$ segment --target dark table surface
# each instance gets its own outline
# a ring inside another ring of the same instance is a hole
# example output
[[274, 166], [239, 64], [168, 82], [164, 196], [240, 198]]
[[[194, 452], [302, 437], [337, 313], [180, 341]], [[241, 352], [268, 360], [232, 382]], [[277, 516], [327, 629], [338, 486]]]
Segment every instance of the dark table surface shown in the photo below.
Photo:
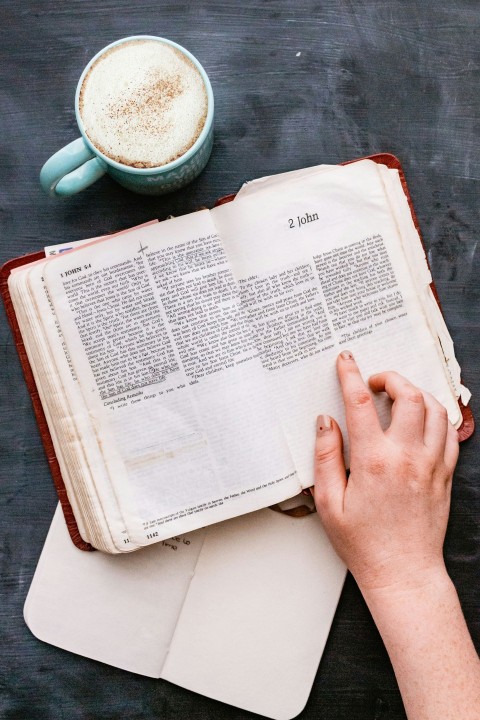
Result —
[[[3, 0], [0, 6], [1, 127], [0, 196], [0, 262], [49, 244], [107, 233], [170, 214], [184, 214], [237, 189], [247, 179], [325, 162], [334, 163], [379, 152], [392, 152], [400, 158], [410, 186], [442, 305], [463, 371], [464, 380], [473, 392], [472, 408], [479, 418], [478, 342], [480, 331], [480, 254], [477, 249], [480, 164], [480, 7], [477, 0], [442, 3], [431, 0], [333, 0], [184, 2], [66, 0], [57, 3]], [[0, 717], [6, 720], [114, 720], [253, 718], [251, 714], [205, 698], [165, 682], [142, 678], [78, 657], [37, 641], [23, 623], [22, 606], [57, 502], [9, 329], [3, 315], [0, 327], [0, 468], [1, 679]], [[85, 64], [98, 50], [117, 38], [141, 33], [168, 37], [187, 47], [201, 60], [211, 79], [216, 101], [216, 140], [208, 169], [187, 189], [159, 199], [132, 195], [106, 177], [81, 194], [68, 200], [48, 199], [39, 188], [38, 172], [51, 153], [77, 136], [73, 106], [74, 87]], [[354, 581], [348, 578], [309, 701], [300, 718], [397, 719], [405, 717], [390, 662]], [[479, 434], [464, 444], [456, 473], [445, 553], [475, 644], [480, 647], [480, 533]]]

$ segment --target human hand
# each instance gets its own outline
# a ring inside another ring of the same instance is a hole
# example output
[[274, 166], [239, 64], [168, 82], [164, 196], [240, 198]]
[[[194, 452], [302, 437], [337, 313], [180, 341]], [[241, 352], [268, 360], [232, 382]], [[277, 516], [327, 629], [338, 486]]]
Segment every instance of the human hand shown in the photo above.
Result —
[[350, 472], [348, 482], [343, 458], [341, 432], [336, 422], [328, 416], [320, 416], [317, 422], [314, 498], [320, 517], [333, 545], [354, 576], [363, 593], [413, 587], [429, 582], [436, 574], [445, 572], [442, 550], [449, 511], [452, 476], [458, 456], [457, 433], [448, 420], [446, 410], [431, 395], [416, 388], [396, 372], [384, 372], [369, 378], [369, 386], [375, 392], [386, 392], [393, 401], [391, 425], [386, 431], [382, 430], [370, 391], [362, 379], [352, 353], [344, 352], [337, 359], [337, 369], [345, 405], [347, 426], [351, 449]]

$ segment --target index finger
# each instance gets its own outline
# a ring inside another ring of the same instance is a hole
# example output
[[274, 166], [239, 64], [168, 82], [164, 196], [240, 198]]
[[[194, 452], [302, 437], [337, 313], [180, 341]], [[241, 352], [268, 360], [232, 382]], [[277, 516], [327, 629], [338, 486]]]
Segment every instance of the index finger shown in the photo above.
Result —
[[346, 421], [349, 437], [352, 445], [378, 434], [383, 434], [376, 409], [373, 402], [372, 394], [363, 380], [352, 353], [344, 350], [337, 358], [337, 371], [340, 383], [345, 407]]

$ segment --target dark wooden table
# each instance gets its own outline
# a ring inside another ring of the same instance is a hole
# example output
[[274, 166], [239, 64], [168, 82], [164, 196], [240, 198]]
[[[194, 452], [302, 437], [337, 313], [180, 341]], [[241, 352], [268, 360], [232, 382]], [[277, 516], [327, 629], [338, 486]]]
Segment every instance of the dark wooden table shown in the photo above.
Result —
[[[432, 0], [308, 0], [190, 2], [64, 0], [58, 3], [4, 0], [0, 6], [1, 129], [0, 261], [59, 242], [112, 232], [151, 219], [189, 212], [237, 189], [247, 179], [324, 162], [333, 163], [388, 150], [402, 160], [417, 211], [437, 287], [477, 418], [479, 413], [480, 255], [478, 250], [480, 155], [480, 8], [476, 0], [439, 3]], [[11, 336], [3, 315], [0, 327], [1, 586], [0, 717], [6, 720], [148, 720], [246, 718], [255, 716], [196, 695], [168, 683], [139, 677], [78, 657], [37, 641], [23, 624], [22, 606], [57, 502]], [[48, 199], [39, 188], [38, 171], [50, 154], [77, 136], [73, 106], [74, 88], [84, 65], [99, 49], [117, 38], [140, 33], [169, 37], [190, 49], [203, 63], [211, 79], [216, 99], [216, 138], [212, 158], [205, 172], [186, 190], [159, 199], [135, 196], [104, 177], [92, 188], [69, 200]], [[354, 581], [348, 578], [309, 702], [300, 718], [395, 720], [406, 717], [388, 658]], [[474, 640], [480, 648], [480, 528], [479, 434], [464, 445], [456, 473], [445, 552]]]

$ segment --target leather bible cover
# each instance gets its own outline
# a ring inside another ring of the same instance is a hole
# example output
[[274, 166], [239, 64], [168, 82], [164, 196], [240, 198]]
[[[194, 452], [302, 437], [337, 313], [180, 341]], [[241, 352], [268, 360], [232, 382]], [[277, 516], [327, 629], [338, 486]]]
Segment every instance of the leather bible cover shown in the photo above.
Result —
[[[14, 268], [45, 258], [45, 251], [39, 251], [10, 260], [4, 264], [0, 271], [0, 290], [28, 389], [54, 483], [62, 508], [70, 537], [77, 548], [87, 552], [95, 549], [81, 537], [67, 494], [40, 399], [35, 381], [23, 342], [8, 288], [8, 277]], [[408, 201], [414, 224], [423, 243], [423, 241], [418, 222], [400, 161], [392, 154], [384, 153], [343, 163], [344, 165], [364, 159], [369, 159], [386, 166], [398, 170], [402, 186]], [[472, 412], [469, 406], [464, 406], [460, 400], [459, 404], [463, 417], [463, 421], [457, 432], [460, 442], [468, 439], [474, 431], [474, 420]], [[235, 194], [231, 194], [218, 199], [215, 206], [231, 201], [235, 198]], [[433, 281], [431, 287], [440, 309], [441, 305]]]

